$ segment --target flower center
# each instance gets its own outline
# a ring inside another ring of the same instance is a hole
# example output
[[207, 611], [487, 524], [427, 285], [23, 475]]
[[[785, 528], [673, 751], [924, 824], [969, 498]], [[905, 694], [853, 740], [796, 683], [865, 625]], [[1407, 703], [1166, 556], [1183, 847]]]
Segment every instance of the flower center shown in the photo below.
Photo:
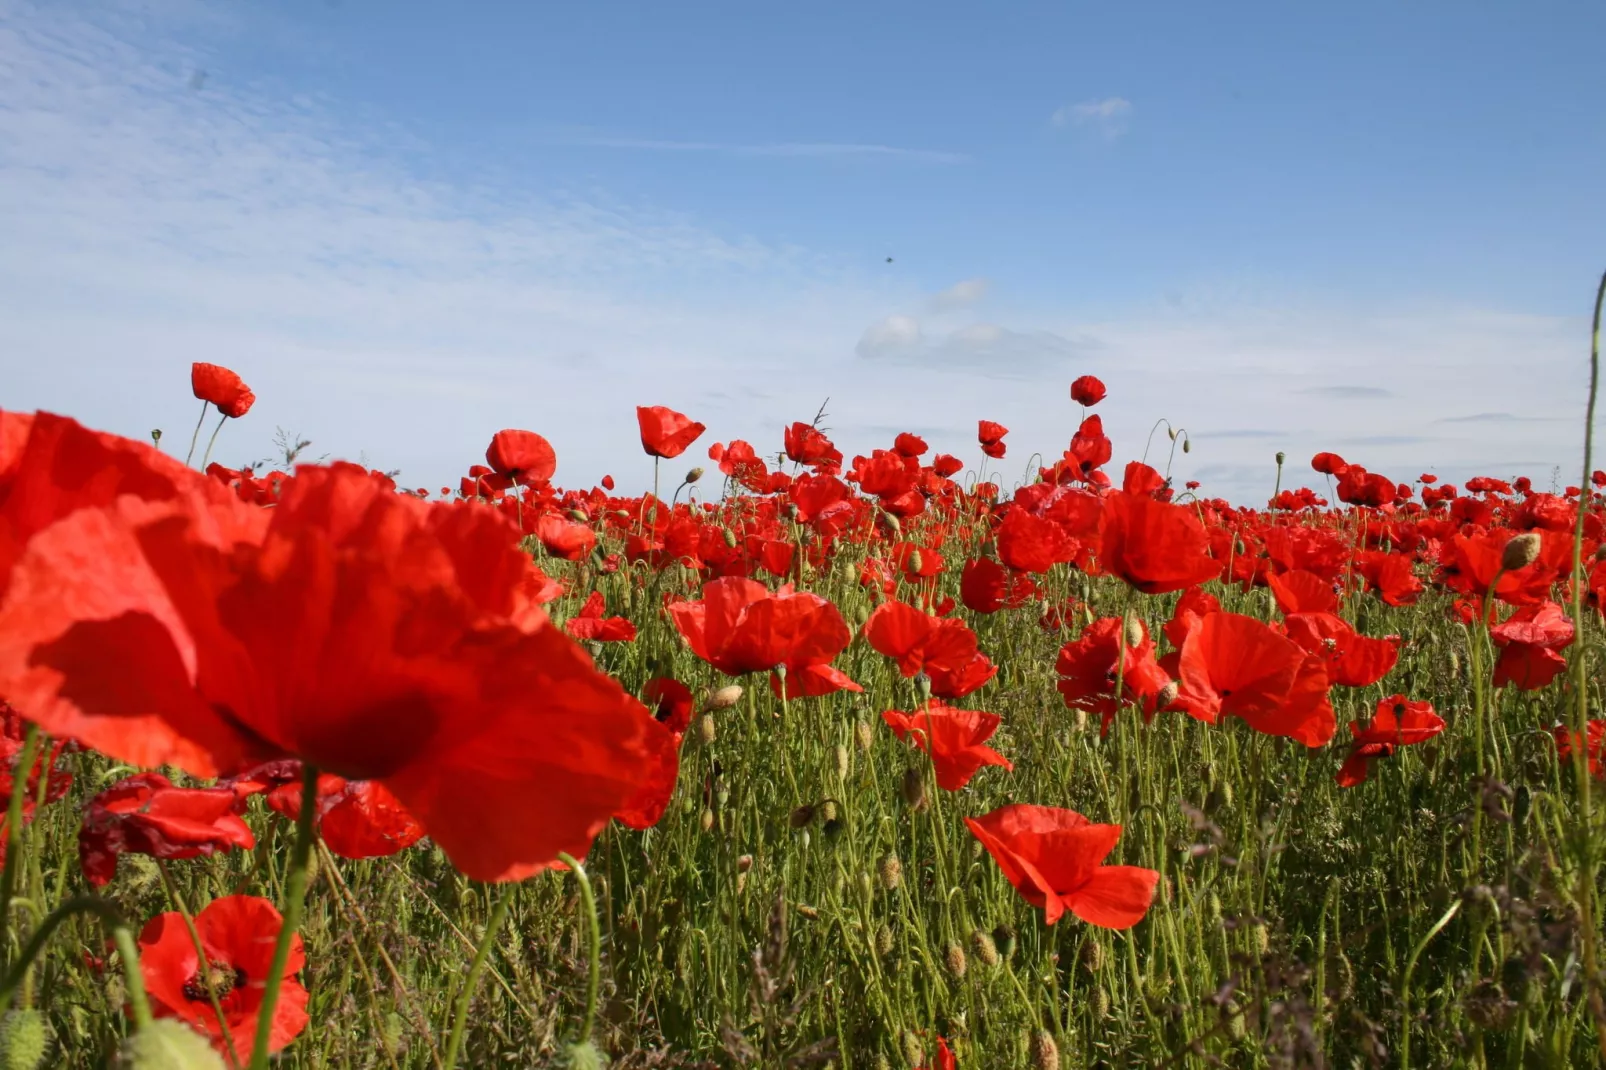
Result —
[[225, 963], [212, 963], [205, 974], [198, 973], [183, 986], [185, 998], [198, 1002], [208, 1001], [208, 981], [212, 993], [220, 1000], [236, 988], [244, 984], [247, 976], [243, 970]]

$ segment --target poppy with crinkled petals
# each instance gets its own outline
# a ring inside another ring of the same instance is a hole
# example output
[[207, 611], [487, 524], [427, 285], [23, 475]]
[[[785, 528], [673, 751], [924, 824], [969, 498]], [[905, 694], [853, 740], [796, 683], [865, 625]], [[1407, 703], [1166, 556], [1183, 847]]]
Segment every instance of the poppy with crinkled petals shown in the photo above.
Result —
[[1398, 747], [1424, 742], [1442, 732], [1446, 726], [1428, 701], [1412, 701], [1401, 693], [1379, 700], [1372, 721], [1364, 728], [1352, 721], [1350, 728], [1354, 739], [1350, 752], [1335, 778], [1341, 787], [1352, 787], [1365, 781], [1369, 775], [1371, 761], [1392, 756]]
[[996, 531], [997, 552], [1002, 563], [1017, 571], [1038, 574], [1045, 573], [1056, 564], [1072, 561], [1077, 557], [1079, 543], [1055, 520], [1037, 516], [1018, 506], [1013, 506]]
[[840, 466], [843, 456], [826, 435], [811, 424], [798, 421], [790, 425], [784, 432], [784, 448], [789, 459], [799, 464], [811, 466]]
[[1359, 634], [1348, 622], [1330, 612], [1289, 613], [1284, 622], [1285, 634], [1308, 653], [1322, 658], [1330, 683], [1350, 687], [1363, 687], [1378, 682], [1393, 669], [1398, 660], [1399, 642], [1398, 637], [1378, 639]]
[[977, 654], [977, 639], [963, 620], [938, 618], [904, 602], [888, 601], [877, 607], [865, 623], [863, 633], [870, 645], [881, 654], [895, 659], [903, 676], [912, 677], [923, 669], [959, 670], [970, 664]]
[[705, 425], [664, 406], [637, 406], [637, 412], [641, 443], [644, 450], [650, 456], [667, 459], [678, 457], [707, 429]]
[[[828, 663], [850, 643], [853, 635], [833, 603], [809, 592], [794, 592], [789, 585], [772, 594], [762, 583], [738, 577], [724, 577], [704, 585], [702, 600], [675, 603], [669, 607], [670, 619], [695, 654], [729, 676], [772, 671], [784, 665], [786, 697], [819, 696], [841, 690], [860, 691], [860, 686]], [[782, 686], [778, 677], [772, 677], [772, 686], [779, 694]]]
[[1138, 591], [1153, 594], [1182, 590], [1220, 576], [1221, 562], [1209, 556], [1209, 538], [1200, 520], [1190, 508], [1159, 501], [1150, 495], [1116, 491], [1103, 498], [1098, 559], [1100, 567], [1109, 574], [1119, 576]]
[[196, 398], [213, 405], [226, 417], [237, 418], [244, 416], [254, 404], [255, 396], [239, 375], [226, 367], [202, 362], [192, 363], [192, 392]]
[[[1606, 777], [1606, 724], [1606, 719], [1589, 719], [1586, 728], [1584, 752], [1590, 775], [1596, 778]], [[1581, 737], [1564, 724], [1556, 724], [1551, 731], [1557, 748], [1558, 760], [1565, 765], [1571, 765], [1575, 759], [1574, 747]]]
[[[171, 912], [153, 917], [139, 935], [139, 967], [155, 1018], [176, 1018], [208, 1037], [216, 1050], [226, 1052], [222, 1026], [226, 1024], [237, 1065], [249, 1066], [266, 984], [283, 918], [267, 898], [234, 894], [211, 902], [192, 918], [206, 958], [204, 967], [180, 912]], [[308, 1026], [308, 992], [294, 976], [306, 965], [302, 937], [294, 935], [285, 964], [269, 1037], [269, 1052], [278, 1052], [290, 1044]], [[217, 997], [225, 1021], [220, 1024], [207, 989]]]
[[1154, 641], [1140, 622], [1137, 626], [1142, 641], [1136, 645], [1124, 644], [1126, 625], [1121, 617], [1101, 618], [1088, 626], [1076, 640], [1066, 643], [1060, 651], [1054, 668], [1060, 677], [1057, 687], [1068, 707], [1096, 713], [1102, 718], [1102, 731], [1107, 731], [1117, 712], [1117, 691], [1121, 704], [1138, 704], [1147, 719], [1155, 714], [1157, 697], [1170, 681], [1156, 660]]
[[1537, 690], [1546, 686], [1566, 668], [1566, 659], [1558, 652], [1573, 643], [1575, 632], [1573, 622], [1567, 618], [1558, 603], [1547, 601], [1540, 604], [1523, 606], [1505, 621], [1490, 627], [1490, 636], [1500, 649], [1493, 680], [1496, 687], [1512, 684], [1523, 690]]
[[1009, 430], [1002, 425], [992, 421], [980, 420], [978, 424], [978, 441], [985, 455], [991, 458], [997, 459], [1004, 458], [1006, 451], [1006, 445], [1003, 441]]
[[1312, 469], [1322, 474], [1341, 477], [1349, 466], [1340, 455], [1329, 452], [1320, 452], [1315, 454], [1311, 462]]
[[1105, 398], [1107, 393], [1105, 385], [1097, 377], [1090, 375], [1083, 375], [1074, 380], [1070, 388], [1070, 395], [1072, 400], [1085, 407], [1091, 407], [1097, 404]]
[[542, 436], [532, 431], [512, 429], [505, 429], [496, 433], [486, 451], [486, 460], [495, 473], [508, 478], [519, 484], [547, 481], [554, 475], [556, 467], [556, 454], [550, 443]]
[[[317, 779], [314, 822], [322, 840], [336, 857], [359, 859], [394, 856], [423, 837], [424, 829], [397, 799], [378, 781], [352, 780], [321, 772]], [[274, 761], [222, 782], [241, 800], [262, 793], [269, 807], [293, 823], [300, 817], [302, 796], [302, 763], [294, 760]]]
[[1336, 718], [1328, 697], [1328, 680], [1321, 655], [1309, 654], [1275, 629], [1251, 617], [1220, 611], [1203, 615], [1188, 634], [1178, 660], [1180, 690], [1175, 705], [1197, 719], [1213, 724], [1226, 714], [1240, 717], [1258, 732], [1292, 738], [1312, 748], [1326, 744], [1336, 731]]
[[479, 880], [519, 879], [552, 864], [560, 851], [581, 857], [608, 819], [649, 774], [651, 716], [531, 602], [532, 567], [508, 521], [491, 510], [419, 501], [354, 466], [302, 467], [271, 511], [191, 494], [164, 503], [122, 498], [108, 508], [79, 510], [34, 536], [17, 562], [0, 613], [0, 692], [49, 733], [71, 737], [136, 766], [174, 764], [199, 777], [219, 776], [274, 758], [295, 757], [350, 780], [380, 780], [466, 875]]
[[1044, 910], [1044, 922], [1052, 926], [1067, 910], [1088, 924], [1117, 930], [1130, 928], [1144, 917], [1152, 902], [1160, 873], [1143, 867], [1102, 864], [1122, 835], [1121, 825], [1095, 824], [1073, 810], [1013, 803], [979, 818], [965, 818], [967, 826], [992, 856], [1005, 877], [1029, 903]]
[[79, 833], [79, 857], [85, 877], [93, 887], [105, 886], [115, 875], [119, 855], [126, 853], [144, 854], [160, 859], [187, 859], [256, 846], [248, 825], [235, 813], [236, 795], [226, 788], [177, 788], [161, 773], [149, 772], [128, 777], [99, 793], [87, 804]]
[[558, 515], [549, 513], [540, 517], [535, 526], [535, 534], [548, 554], [569, 561], [578, 561], [588, 556], [597, 545], [597, 534], [589, 525], [568, 520]]
[[928, 663], [925, 668], [929, 678], [932, 694], [938, 698], [955, 700], [969, 695], [996, 677], [999, 668], [986, 655], [978, 651], [970, 660], [956, 667], [951, 667]]
[[960, 593], [963, 604], [973, 611], [986, 614], [996, 612], [1004, 607], [1017, 608], [1037, 596], [1037, 587], [1031, 576], [1014, 573], [989, 558], [978, 558], [966, 562], [961, 575]]
[[883, 720], [900, 740], [908, 741], [931, 756], [939, 788], [948, 791], [961, 790], [983, 766], [999, 766], [1012, 771], [1012, 763], [984, 743], [997, 731], [1001, 719], [995, 714], [982, 711], [957, 709], [934, 699], [926, 709], [907, 712], [892, 710], [882, 712]]

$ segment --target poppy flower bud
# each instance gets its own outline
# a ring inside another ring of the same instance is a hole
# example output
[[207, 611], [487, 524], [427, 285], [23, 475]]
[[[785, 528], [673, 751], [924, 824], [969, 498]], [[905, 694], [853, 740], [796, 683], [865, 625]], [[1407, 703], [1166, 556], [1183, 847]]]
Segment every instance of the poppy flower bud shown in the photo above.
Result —
[[1186, 454], [1191, 452], [1191, 440], [1184, 434], [1182, 442], [1182, 452]]
[[581, 1044], [570, 1045], [567, 1052], [568, 1058], [567, 1066], [574, 1070], [605, 1070], [607, 1063], [605, 1058], [599, 1050], [588, 1041]]
[[874, 733], [872, 728], [866, 721], [859, 721], [855, 726], [856, 743], [861, 751], [867, 752], [872, 748], [874, 740]]
[[963, 978], [968, 968], [968, 962], [963, 948], [956, 942], [951, 942], [946, 946], [944, 954], [944, 964], [950, 975], [957, 979]]
[[120, 1048], [117, 1063], [121, 1070], [224, 1070], [225, 1063], [212, 1047], [209, 1040], [172, 1018], [156, 1019], [124, 1041]]
[[42, 1014], [30, 1007], [9, 1011], [0, 1022], [0, 1067], [4, 1070], [37, 1070], [42, 1067], [53, 1041], [52, 1029]]
[[1239, 1040], [1243, 1038], [1246, 1032], [1246, 1023], [1243, 1011], [1234, 1001], [1230, 1000], [1221, 1007], [1221, 1016], [1226, 1028], [1228, 1036], [1235, 1040]]
[[1275, 455], [1275, 460], [1278, 467], [1281, 467], [1285, 462], [1285, 453], [1282, 451], [1278, 451]]
[[744, 854], [738, 857], [737, 862], [737, 868], [739, 873], [747, 873], [752, 868], [753, 862], [753, 856]]
[[738, 541], [734, 532], [727, 528], [722, 528], [721, 533], [723, 540], [728, 548], [734, 549], [737, 545]]
[[922, 701], [922, 702], [929, 701], [931, 694], [931, 679], [925, 672], [921, 671], [916, 674], [913, 680], [916, 689]]
[[589, 522], [589, 517], [585, 512], [577, 508], [568, 509], [568, 515], [570, 519], [578, 523], [585, 523]]
[[1538, 557], [1542, 545], [1540, 535], [1536, 532], [1528, 532], [1512, 538], [1506, 543], [1502, 554], [1501, 568], [1506, 571], [1516, 571], [1531, 565]]
[[884, 959], [892, 953], [894, 946], [894, 935], [889, 925], [883, 922], [877, 929], [874, 938], [877, 956]]
[[1017, 935], [1014, 928], [1005, 923], [1000, 923], [993, 931], [992, 935], [995, 943], [999, 949], [1001, 956], [1006, 959], [1012, 958], [1016, 949]]
[[925, 1052], [919, 1038], [912, 1030], [905, 1030], [901, 1037], [901, 1044], [907, 1064], [911, 1067], [920, 1067], [925, 1065]]
[[698, 733], [700, 742], [706, 745], [714, 743], [717, 736], [717, 729], [715, 721], [711, 714], [704, 713], [698, 721]]
[[731, 684], [716, 690], [709, 695], [705, 702], [704, 707], [704, 712], [713, 712], [729, 708], [737, 704], [743, 696], [744, 690], [741, 685]]
[[1270, 939], [1268, 927], [1263, 923], [1258, 923], [1251, 927], [1251, 941], [1258, 954], [1263, 956], [1270, 952]]
[[845, 780], [849, 774], [851, 767], [850, 753], [847, 747], [840, 744], [834, 746], [833, 752], [838, 780]]
[[794, 809], [789, 816], [789, 827], [795, 830], [807, 827], [813, 820], [815, 809], [812, 805], [805, 804]]
[[1030, 1054], [1032, 1066], [1038, 1070], [1060, 1070], [1061, 1065], [1060, 1054], [1055, 1040], [1052, 1034], [1045, 1030], [1036, 1030], [1032, 1037], [1030, 1044]]
[[1001, 961], [997, 945], [990, 933], [977, 928], [972, 934], [971, 938], [972, 946], [978, 959], [989, 968], [996, 967]]
[[1101, 986], [1096, 986], [1093, 992], [1090, 1004], [1095, 1019], [1103, 1019], [1109, 1016], [1110, 1002], [1107, 991]]
[[906, 558], [905, 569], [906, 572], [917, 574], [921, 572], [923, 564], [923, 559], [918, 549], [910, 551]]
[[823, 821], [832, 821], [837, 819], [839, 815], [839, 810], [838, 803], [833, 799], [827, 799], [818, 804], [816, 808]]
[[920, 770], [911, 767], [905, 772], [901, 787], [901, 794], [907, 804], [913, 809], [919, 811], [924, 809], [927, 804], [925, 782]]
[[1171, 680], [1166, 683], [1156, 695], [1156, 709], [1161, 710], [1169, 708], [1175, 701], [1181, 689], [1177, 681]]
[[1094, 974], [1103, 968], [1106, 961], [1106, 954], [1103, 945], [1095, 940], [1090, 940], [1082, 946], [1080, 953], [1080, 963], [1089, 974]]
[[700, 823], [701, 829], [705, 832], [709, 831], [713, 828], [715, 821], [715, 816], [713, 810], [705, 807], [702, 812], [700, 819]]
[[1128, 614], [1125, 621], [1125, 635], [1126, 645], [1129, 649], [1142, 646], [1145, 636], [1143, 625], [1135, 614]]
[[699, 481], [702, 477], [704, 473], [704, 469], [700, 467], [694, 467], [686, 474], [684, 482], [687, 484], [693, 484]]
[[901, 862], [896, 854], [888, 854], [882, 858], [878, 866], [878, 874], [883, 888], [890, 892], [896, 890], [901, 884], [902, 871]]
[[889, 513], [881, 512], [878, 515], [881, 522], [894, 536], [901, 536], [901, 525], [897, 517]]

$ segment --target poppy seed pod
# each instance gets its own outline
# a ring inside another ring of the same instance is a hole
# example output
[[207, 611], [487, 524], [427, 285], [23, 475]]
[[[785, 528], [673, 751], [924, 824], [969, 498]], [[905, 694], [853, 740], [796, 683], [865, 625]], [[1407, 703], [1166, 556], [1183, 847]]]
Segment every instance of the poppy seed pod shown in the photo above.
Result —
[[733, 707], [740, 701], [744, 694], [744, 688], [740, 685], [731, 684], [716, 690], [710, 694], [705, 702], [704, 712], [713, 712]]
[[150, 435], [154, 445], [158, 448], [160, 447], [160, 443], [163, 433], [160, 428], [151, 430]]
[[1537, 532], [1528, 532], [1511, 538], [1505, 545], [1501, 560], [1501, 568], [1506, 571], [1516, 571], [1527, 567], [1537, 560], [1542, 546], [1541, 537]]
[[684, 481], [687, 484], [693, 484], [699, 481], [702, 477], [704, 473], [704, 469], [700, 467], [693, 467], [686, 475]]
[[1045, 1030], [1037, 1030], [1031, 1038], [1030, 1047], [1032, 1066], [1038, 1070], [1060, 1070], [1061, 1064], [1059, 1049], [1053, 1035]]
[[1284, 451], [1278, 451], [1275, 455], [1275, 460], [1278, 467], [1281, 467], [1285, 462], [1286, 457]]
[[156, 1019], [125, 1040], [119, 1051], [117, 1066], [124, 1070], [224, 1070], [225, 1064], [207, 1039], [173, 1018]]
[[50, 1027], [43, 1015], [30, 1007], [11, 1010], [0, 1021], [0, 1067], [4, 1070], [37, 1070], [42, 1067], [53, 1040]]

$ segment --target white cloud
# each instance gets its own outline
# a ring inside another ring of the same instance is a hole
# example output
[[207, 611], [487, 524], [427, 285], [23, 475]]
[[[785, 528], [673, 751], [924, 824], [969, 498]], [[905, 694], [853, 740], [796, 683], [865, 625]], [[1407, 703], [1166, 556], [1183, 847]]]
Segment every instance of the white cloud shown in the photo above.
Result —
[[1109, 138], [1125, 132], [1133, 110], [1133, 104], [1123, 97], [1111, 96], [1104, 99], [1064, 105], [1055, 111], [1050, 118], [1051, 125], [1058, 127], [1072, 126], [1094, 128]]
[[979, 302], [987, 293], [990, 288], [989, 280], [982, 278], [973, 278], [959, 282], [933, 296], [930, 302], [930, 308], [935, 313], [941, 314], [966, 308]]
[[876, 359], [911, 352], [922, 343], [922, 333], [919, 323], [911, 317], [895, 314], [873, 324], [865, 330], [856, 347], [857, 354], [863, 359]]

